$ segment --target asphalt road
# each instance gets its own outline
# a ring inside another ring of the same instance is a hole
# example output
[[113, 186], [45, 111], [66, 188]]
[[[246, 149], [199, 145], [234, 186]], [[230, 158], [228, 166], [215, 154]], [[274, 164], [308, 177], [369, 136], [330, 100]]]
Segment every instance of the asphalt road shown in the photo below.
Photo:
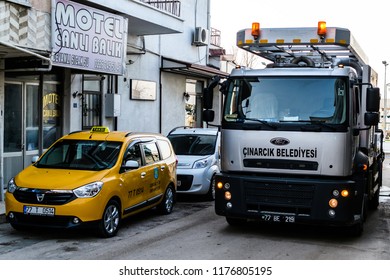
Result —
[[152, 210], [125, 220], [117, 236], [109, 239], [98, 238], [92, 231], [33, 231], [17, 232], [7, 223], [0, 224], [0, 260], [390, 260], [390, 244], [389, 240], [390, 226], [390, 155], [384, 165], [384, 181], [378, 210], [370, 212], [363, 235], [359, 237], [352, 237], [341, 231], [327, 228], [293, 225], [252, 225], [248, 227], [237, 228], [229, 227], [224, 218], [216, 215], [214, 211], [213, 202], [182, 198], [178, 201], [171, 215], [162, 216]]

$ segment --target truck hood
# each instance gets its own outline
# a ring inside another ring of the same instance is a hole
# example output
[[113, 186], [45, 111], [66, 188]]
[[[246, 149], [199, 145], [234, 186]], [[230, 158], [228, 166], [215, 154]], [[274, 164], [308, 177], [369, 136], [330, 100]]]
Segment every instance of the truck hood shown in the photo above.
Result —
[[15, 181], [16, 185], [20, 187], [35, 188], [44, 189], [67, 190], [71, 190], [86, 184], [100, 180], [108, 174], [111, 170], [91, 171], [82, 170], [60, 169], [56, 169], [38, 168], [32, 165], [22, 171], [15, 177]]

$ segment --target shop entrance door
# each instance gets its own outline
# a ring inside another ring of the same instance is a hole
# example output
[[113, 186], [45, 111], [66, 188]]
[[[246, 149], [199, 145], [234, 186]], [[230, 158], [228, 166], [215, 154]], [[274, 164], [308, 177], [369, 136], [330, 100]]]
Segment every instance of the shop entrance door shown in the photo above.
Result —
[[39, 107], [38, 103], [39, 83], [17, 82], [5, 82], [4, 119], [4, 183], [7, 184], [8, 180], [30, 164], [33, 156], [38, 155], [39, 127]]

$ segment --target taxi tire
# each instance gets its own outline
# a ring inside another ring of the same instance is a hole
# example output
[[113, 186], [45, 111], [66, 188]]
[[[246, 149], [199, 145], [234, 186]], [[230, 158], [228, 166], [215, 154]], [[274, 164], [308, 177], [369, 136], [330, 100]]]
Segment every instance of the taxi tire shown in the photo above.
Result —
[[99, 221], [98, 228], [98, 233], [101, 237], [108, 238], [112, 237], [116, 235], [118, 231], [120, 223], [120, 213], [121, 213], [119, 204], [116, 200], [112, 199], [107, 204], [103, 213], [102, 219]]
[[173, 209], [174, 200], [174, 192], [172, 186], [168, 186], [164, 194], [163, 200], [160, 203], [157, 207], [158, 210], [161, 214], [166, 215], [171, 213]]

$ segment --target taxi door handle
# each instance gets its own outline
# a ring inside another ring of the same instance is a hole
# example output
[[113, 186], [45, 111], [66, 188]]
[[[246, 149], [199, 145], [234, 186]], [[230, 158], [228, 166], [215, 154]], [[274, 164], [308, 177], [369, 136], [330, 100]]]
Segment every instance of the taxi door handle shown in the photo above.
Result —
[[165, 166], [161, 166], [160, 168], [162, 172], [163, 171], [165, 170]]
[[141, 178], [145, 178], [146, 174], [146, 172], [143, 172], [139, 175], [141, 175]]

